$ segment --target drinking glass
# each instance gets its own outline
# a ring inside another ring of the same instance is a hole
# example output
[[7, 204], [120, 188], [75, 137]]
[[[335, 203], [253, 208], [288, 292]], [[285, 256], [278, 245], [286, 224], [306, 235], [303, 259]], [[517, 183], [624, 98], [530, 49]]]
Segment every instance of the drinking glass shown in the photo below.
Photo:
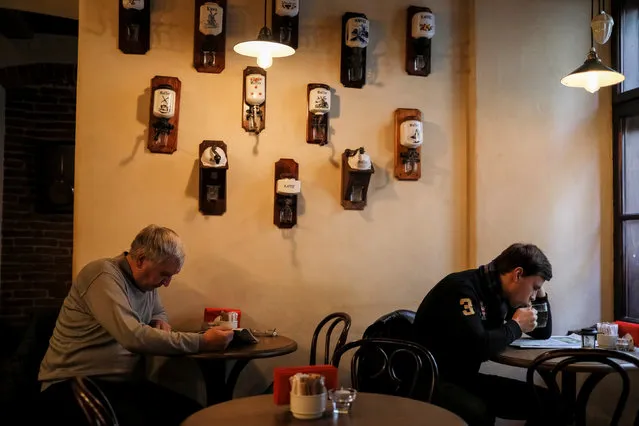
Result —
[[349, 414], [351, 408], [352, 402], [356, 399], [357, 391], [351, 388], [341, 388], [339, 389], [331, 389], [328, 393], [329, 398], [333, 404], [333, 413], [340, 414]]
[[532, 308], [537, 311], [537, 328], [543, 328], [547, 326], [548, 320], [548, 304], [545, 302], [538, 302], [532, 304]]

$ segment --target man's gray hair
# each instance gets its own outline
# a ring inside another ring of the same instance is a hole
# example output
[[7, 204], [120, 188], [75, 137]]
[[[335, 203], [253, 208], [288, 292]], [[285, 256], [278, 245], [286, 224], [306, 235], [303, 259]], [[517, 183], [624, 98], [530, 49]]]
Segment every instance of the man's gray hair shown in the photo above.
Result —
[[180, 269], [183, 265], [185, 256], [182, 242], [176, 232], [168, 228], [155, 225], [149, 225], [139, 232], [131, 244], [129, 252], [134, 259], [138, 259], [142, 257], [155, 262], [161, 262], [171, 258], [178, 261]]

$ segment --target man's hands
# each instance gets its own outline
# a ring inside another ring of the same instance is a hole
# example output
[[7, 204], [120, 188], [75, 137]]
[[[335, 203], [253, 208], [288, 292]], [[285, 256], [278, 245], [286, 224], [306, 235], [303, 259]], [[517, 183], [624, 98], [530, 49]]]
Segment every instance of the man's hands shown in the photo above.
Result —
[[537, 311], [529, 307], [524, 307], [516, 310], [512, 318], [513, 320], [517, 322], [521, 329], [523, 333], [527, 333], [533, 330], [537, 327]]
[[[530, 306], [526, 306], [528, 307], [523, 307], [516, 310], [512, 318], [513, 320], [517, 322], [521, 329], [523, 333], [528, 333], [534, 330], [537, 326], [537, 311]], [[537, 290], [535, 295], [535, 299], [548, 297], [543, 287], [542, 287]]]
[[226, 348], [232, 340], [234, 335], [232, 329], [225, 329], [218, 327], [212, 327], [204, 332], [203, 337], [203, 344], [200, 350], [203, 351], [217, 351], [226, 349]]
[[149, 324], [151, 327], [161, 329], [159, 330], [167, 331], [167, 332], [171, 331], [171, 325], [166, 322], [162, 320], [158, 319], [154, 320], [152, 320]]
[[[231, 329], [220, 327], [212, 327], [203, 333], [203, 344], [200, 350], [203, 351], [217, 351], [226, 349], [226, 348], [233, 339], [233, 330]], [[150, 321], [149, 325], [154, 328], [169, 332], [171, 331], [171, 326], [166, 322], [159, 319]]]

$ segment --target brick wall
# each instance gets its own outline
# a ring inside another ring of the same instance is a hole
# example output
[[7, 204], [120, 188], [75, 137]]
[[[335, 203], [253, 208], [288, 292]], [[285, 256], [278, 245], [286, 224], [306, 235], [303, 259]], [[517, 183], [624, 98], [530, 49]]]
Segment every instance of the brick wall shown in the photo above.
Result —
[[15, 80], [5, 85], [6, 91], [3, 206], [2, 217], [2, 249], [0, 261], [0, 324], [6, 327], [23, 327], [34, 310], [59, 306], [67, 292], [72, 276], [73, 213], [39, 213], [36, 207], [37, 184], [36, 174], [42, 149], [58, 143], [75, 143], [75, 82], [68, 76], [75, 77], [75, 66], [67, 65], [67, 72], [54, 65], [60, 78], [55, 78], [55, 72], [40, 65], [23, 66], [17, 85]]

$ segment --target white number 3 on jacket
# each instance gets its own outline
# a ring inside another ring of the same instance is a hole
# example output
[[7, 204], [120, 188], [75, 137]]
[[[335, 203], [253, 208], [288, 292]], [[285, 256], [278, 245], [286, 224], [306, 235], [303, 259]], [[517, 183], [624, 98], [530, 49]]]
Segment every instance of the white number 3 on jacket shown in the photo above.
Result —
[[463, 308], [463, 312], [462, 310], [463, 315], [468, 316], [476, 314], [473, 308], [472, 302], [470, 298], [463, 298], [461, 299], [460, 300], [460, 304]]

